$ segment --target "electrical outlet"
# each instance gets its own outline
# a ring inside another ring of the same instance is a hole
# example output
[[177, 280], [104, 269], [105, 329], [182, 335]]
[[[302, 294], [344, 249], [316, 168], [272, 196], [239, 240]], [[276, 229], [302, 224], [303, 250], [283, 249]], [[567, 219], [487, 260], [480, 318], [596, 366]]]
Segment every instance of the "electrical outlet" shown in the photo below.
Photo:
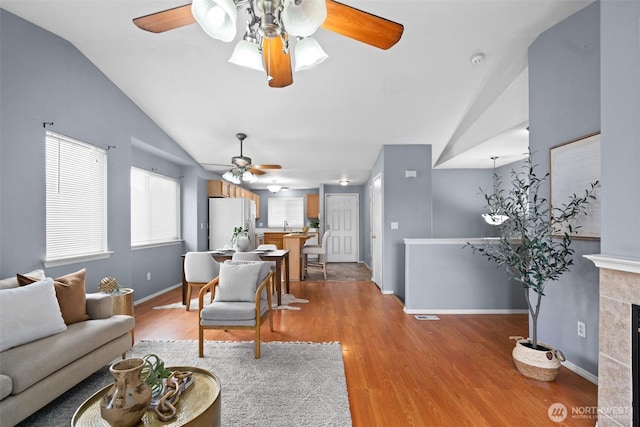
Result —
[[151, 278], [151, 274], [149, 271], [147, 274], [147, 280], [150, 280]]
[[586, 336], [586, 326], [584, 322], [578, 321], [577, 324], [577, 332], [578, 336], [585, 338]]

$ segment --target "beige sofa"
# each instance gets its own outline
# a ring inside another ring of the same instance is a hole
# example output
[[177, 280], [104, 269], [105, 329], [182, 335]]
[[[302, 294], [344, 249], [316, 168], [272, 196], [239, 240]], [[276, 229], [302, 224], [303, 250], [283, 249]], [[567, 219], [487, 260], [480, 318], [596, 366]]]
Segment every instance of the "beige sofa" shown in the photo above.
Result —
[[[4, 350], [0, 354], [0, 422], [2, 426], [13, 426], [26, 418], [95, 372], [123, 354], [132, 347], [132, 331], [135, 323], [133, 316], [119, 315], [112, 315], [112, 300], [110, 295], [100, 293], [86, 294], [86, 312], [90, 319], [66, 325], [66, 330], [61, 332]], [[7, 289], [18, 288], [18, 280], [14, 278], [0, 280], [0, 296]]]

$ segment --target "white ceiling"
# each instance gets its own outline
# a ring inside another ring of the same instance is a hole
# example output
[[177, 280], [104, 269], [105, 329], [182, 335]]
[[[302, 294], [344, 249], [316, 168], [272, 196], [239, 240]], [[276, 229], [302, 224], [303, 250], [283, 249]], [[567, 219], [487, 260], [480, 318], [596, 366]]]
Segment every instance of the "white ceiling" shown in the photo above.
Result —
[[[252, 188], [263, 188], [274, 180], [292, 188], [307, 188], [336, 183], [343, 177], [358, 185], [365, 182], [383, 144], [432, 144], [433, 166], [445, 168], [492, 168], [491, 156], [499, 156], [498, 166], [522, 158], [527, 146], [528, 107], [527, 48], [540, 33], [589, 4], [593, 0], [422, 0], [366, 1], [344, 0], [344, 3], [403, 24], [406, 29], [399, 43], [386, 52], [321, 29], [314, 35], [330, 58], [314, 69], [294, 73], [294, 85], [282, 89], [268, 87], [263, 74], [227, 62], [245, 27], [245, 12], [238, 14], [238, 34], [232, 44], [211, 39], [196, 24], [160, 34], [146, 33], [132, 24], [133, 18], [188, 3], [189, 0], [0, 0], [1, 7], [71, 42], [189, 154], [200, 163], [229, 163], [232, 156], [239, 154], [238, 132], [248, 133], [243, 152], [259, 164], [282, 164], [283, 170], [266, 173]], [[476, 52], [484, 52], [485, 62], [473, 66], [468, 59]]]

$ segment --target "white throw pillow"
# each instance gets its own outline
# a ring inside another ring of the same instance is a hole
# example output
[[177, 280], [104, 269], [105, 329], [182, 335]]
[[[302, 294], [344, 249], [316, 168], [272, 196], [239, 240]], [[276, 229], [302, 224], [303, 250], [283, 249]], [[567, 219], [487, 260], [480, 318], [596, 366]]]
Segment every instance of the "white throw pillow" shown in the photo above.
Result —
[[47, 278], [29, 285], [0, 291], [0, 352], [16, 346], [24, 344], [64, 331], [67, 327], [64, 321], [56, 297], [52, 278]]
[[257, 281], [263, 262], [251, 262], [241, 263], [225, 262], [220, 266], [219, 283], [216, 290], [214, 301], [239, 302], [237, 301], [250, 302], [255, 301], [255, 293], [258, 285]]

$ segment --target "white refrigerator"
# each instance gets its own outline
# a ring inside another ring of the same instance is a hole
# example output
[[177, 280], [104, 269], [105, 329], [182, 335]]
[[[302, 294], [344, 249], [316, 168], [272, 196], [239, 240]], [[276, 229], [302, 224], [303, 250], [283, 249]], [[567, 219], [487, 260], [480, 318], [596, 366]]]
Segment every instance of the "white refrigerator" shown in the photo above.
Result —
[[256, 212], [255, 201], [243, 198], [209, 198], [209, 250], [214, 250], [223, 248], [229, 244], [235, 227], [242, 227], [248, 230], [248, 235], [250, 239], [252, 248], [255, 248], [255, 233], [254, 229]]

